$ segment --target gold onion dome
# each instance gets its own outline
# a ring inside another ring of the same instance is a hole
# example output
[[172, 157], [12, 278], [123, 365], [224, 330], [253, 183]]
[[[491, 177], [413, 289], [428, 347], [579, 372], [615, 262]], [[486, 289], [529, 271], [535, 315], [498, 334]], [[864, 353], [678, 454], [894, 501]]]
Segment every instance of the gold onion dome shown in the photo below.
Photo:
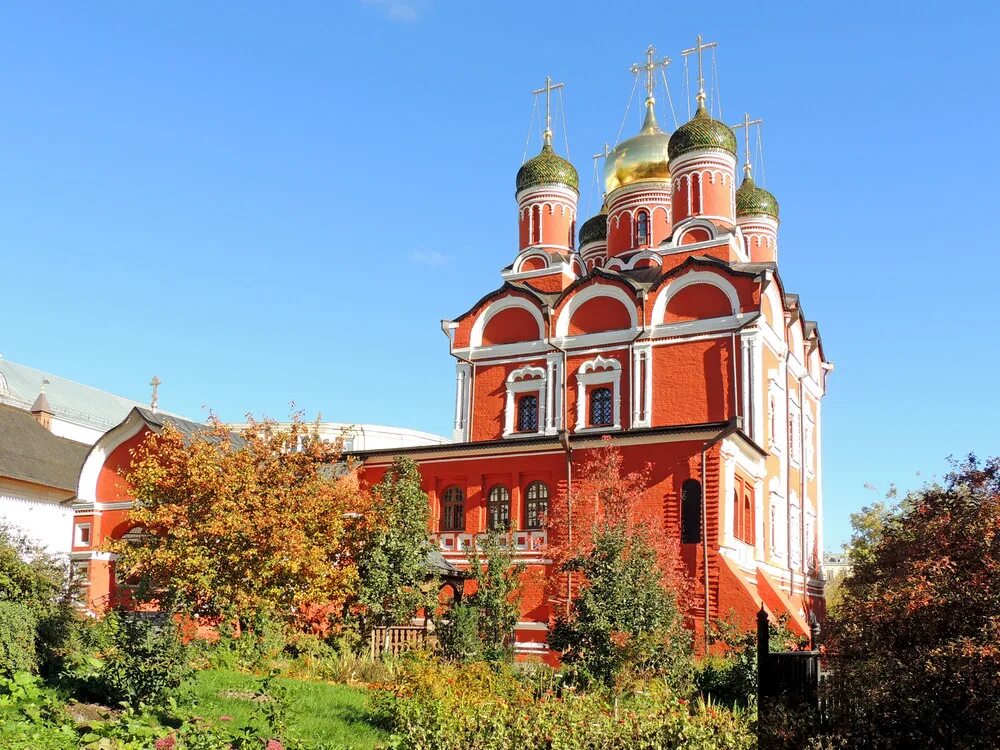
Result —
[[671, 137], [659, 127], [654, 112], [652, 99], [649, 98], [644, 122], [639, 134], [619, 144], [608, 156], [605, 161], [605, 193], [609, 194], [618, 188], [641, 181], [670, 181], [668, 148]]
[[546, 184], [562, 184], [578, 191], [579, 180], [577, 171], [571, 163], [555, 153], [551, 145], [550, 135], [546, 134], [545, 141], [540, 153], [523, 164], [518, 171], [516, 178], [516, 191], [519, 192], [530, 187]]
[[734, 133], [727, 125], [712, 118], [700, 102], [698, 108], [693, 118], [689, 122], [682, 126], [671, 136], [669, 146], [669, 158], [674, 159], [691, 151], [711, 149], [725, 150], [735, 156], [737, 152], [737, 142]]
[[582, 247], [590, 243], [598, 241], [606, 241], [607, 237], [607, 205], [604, 204], [599, 213], [586, 221], [582, 226], [579, 233], [579, 245]]
[[779, 219], [779, 205], [773, 194], [763, 188], [756, 186], [751, 175], [747, 173], [742, 183], [735, 195], [737, 216], [767, 215], [777, 220]]

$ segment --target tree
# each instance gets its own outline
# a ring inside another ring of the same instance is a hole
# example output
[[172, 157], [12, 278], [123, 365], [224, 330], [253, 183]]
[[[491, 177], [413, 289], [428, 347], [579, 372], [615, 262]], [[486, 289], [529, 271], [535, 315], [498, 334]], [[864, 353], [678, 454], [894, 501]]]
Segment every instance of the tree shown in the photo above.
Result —
[[[573, 496], [564, 499], [555, 517], [564, 514], [556, 536], [555, 556], [565, 574], [578, 574], [570, 611], [558, 618], [548, 641], [552, 647], [562, 653], [563, 662], [574, 666], [582, 678], [613, 685], [622, 677], [632, 672], [655, 672], [685, 680], [689, 664], [690, 636], [683, 628], [683, 613], [679, 604], [687, 587], [680, 556], [677, 535], [664, 529], [662, 508], [648, 496], [649, 470], [623, 474], [623, 460], [621, 452], [608, 441], [584, 465]], [[574, 519], [572, 540], [568, 521]]]
[[421, 478], [416, 462], [404, 457], [397, 457], [374, 490], [373, 506], [379, 511], [370, 518], [368, 536], [358, 555], [358, 568], [360, 579], [359, 600], [370, 625], [383, 626], [408, 622], [420, 608], [428, 609], [433, 606], [435, 587], [427, 585], [428, 571], [427, 558], [431, 548], [428, 531], [429, 519], [429, 501], [421, 486]]
[[125, 476], [136, 499], [128, 521], [147, 532], [108, 543], [105, 550], [118, 554], [119, 575], [135, 583], [139, 599], [184, 612], [231, 617], [245, 625], [264, 615], [305, 625], [329, 612], [340, 612], [353, 595], [357, 576], [352, 551], [353, 540], [344, 516], [364, 510], [363, 498], [353, 473], [335, 470], [340, 458], [340, 444], [321, 441], [296, 415], [290, 427], [254, 422], [237, 436], [213, 418], [206, 432], [186, 436], [168, 422], [161, 434], [150, 434], [134, 452], [132, 464]]
[[841, 658], [841, 675], [858, 701], [859, 715], [868, 721], [857, 730], [884, 738], [895, 747], [964, 748], [993, 748], [1000, 725], [1000, 591], [1000, 458], [982, 463], [972, 457], [954, 465], [943, 484], [931, 484], [909, 494], [898, 507], [877, 511], [875, 525], [869, 513], [857, 518], [856, 537], [864, 541], [859, 555], [852, 552], [853, 572], [842, 584], [840, 604], [831, 625], [830, 646]]
[[518, 597], [522, 576], [526, 568], [525, 563], [515, 563], [511, 547], [497, 534], [491, 533], [481, 538], [470, 556], [471, 568], [475, 577], [477, 588], [471, 599], [471, 606], [476, 610], [481, 655], [488, 661], [503, 661], [512, 658], [515, 629], [520, 617], [520, 603]]

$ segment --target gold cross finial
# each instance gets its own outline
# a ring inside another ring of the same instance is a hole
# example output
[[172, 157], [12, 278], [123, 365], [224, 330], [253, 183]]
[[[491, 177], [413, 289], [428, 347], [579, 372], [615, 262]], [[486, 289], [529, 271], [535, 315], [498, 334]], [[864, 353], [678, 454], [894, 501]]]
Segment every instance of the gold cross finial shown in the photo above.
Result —
[[698, 102], [699, 106], [704, 106], [705, 98], [702, 51], [719, 46], [717, 42], [703, 43], [703, 37], [699, 34], [696, 38], [696, 43], [695, 47], [682, 51], [682, 56], [686, 56], [696, 53], [698, 58], [698, 93], [696, 98]]
[[543, 136], [545, 145], [551, 146], [552, 137], [551, 122], [551, 91], [564, 88], [564, 83], [559, 83], [553, 84], [551, 76], [546, 76], [546, 82], [544, 87], [533, 91], [533, 95], [545, 94], [546, 102], [546, 128]]
[[750, 128], [754, 125], [760, 125], [764, 121], [760, 118], [751, 121], [749, 114], [745, 113], [743, 121], [730, 127], [734, 130], [741, 128], [745, 128], [744, 137], [745, 135], [745, 152], [744, 175], [750, 178], [752, 170], [750, 156]]
[[158, 387], [162, 382], [155, 374], [149, 384], [152, 386], [151, 407], [152, 412], [156, 412], [158, 407]]
[[654, 102], [653, 91], [655, 87], [655, 75], [657, 68], [661, 68], [665, 69], [671, 63], [670, 58], [664, 57], [659, 63], [655, 59], [656, 48], [651, 44], [647, 48], [645, 65], [641, 65], [637, 63], [632, 65], [629, 70], [636, 76], [645, 71], [646, 77], [647, 104]]

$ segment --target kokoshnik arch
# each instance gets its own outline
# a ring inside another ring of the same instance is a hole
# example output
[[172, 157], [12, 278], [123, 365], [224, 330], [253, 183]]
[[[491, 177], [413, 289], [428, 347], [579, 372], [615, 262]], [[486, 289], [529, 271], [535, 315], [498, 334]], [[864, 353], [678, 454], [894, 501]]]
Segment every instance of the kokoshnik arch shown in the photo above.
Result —
[[610, 433], [623, 453], [626, 471], [653, 465], [653, 482], [644, 501], [659, 505], [671, 533], [677, 534], [694, 587], [685, 608], [700, 633], [714, 617], [734, 617], [750, 629], [762, 604], [775, 615], [787, 614], [792, 628], [805, 635], [811, 613], [823, 614], [822, 552], [821, 403], [829, 370], [816, 322], [806, 320], [798, 296], [787, 292], [778, 271], [778, 202], [751, 178], [748, 117], [742, 122], [748, 151], [741, 184], [737, 187], [737, 140], [733, 128], [713, 118], [706, 108], [700, 53], [709, 46], [699, 40], [694, 50], [699, 62], [697, 109], [691, 120], [669, 135], [658, 124], [654, 109], [655, 63], [651, 47], [645, 65], [632, 70], [647, 75], [645, 120], [638, 134], [606, 153], [604, 206], [577, 231], [578, 173], [571, 163], [554, 152], [549, 114], [541, 152], [521, 165], [516, 177], [518, 247], [512, 263], [501, 271], [503, 283], [455, 319], [442, 322], [456, 366], [454, 440], [451, 444], [362, 453], [364, 479], [376, 484], [397, 454], [417, 460], [431, 507], [433, 540], [447, 560], [462, 567], [476, 536], [492, 529], [507, 532], [518, 556], [528, 564], [515, 640], [518, 652], [552, 658], [544, 642], [558, 603], [547, 598], [545, 579], [554, 572], [546, 553], [550, 500], [567, 491], [573, 468]]

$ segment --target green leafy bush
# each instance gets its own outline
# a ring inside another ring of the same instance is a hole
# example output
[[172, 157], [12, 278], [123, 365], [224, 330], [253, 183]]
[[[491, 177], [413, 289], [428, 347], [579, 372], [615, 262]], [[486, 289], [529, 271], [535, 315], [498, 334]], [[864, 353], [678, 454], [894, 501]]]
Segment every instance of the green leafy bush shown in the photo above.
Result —
[[454, 605], [448, 610], [447, 617], [439, 622], [436, 627], [436, 633], [443, 655], [448, 658], [463, 661], [474, 659], [480, 654], [479, 624], [478, 609], [466, 602], [461, 602]]
[[27, 606], [9, 601], [0, 601], [0, 673], [12, 675], [18, 672], [33, 672], [37, 665], [36, 642], [37, 621]]
[[580, 693], [569, 688], [558, 695], [549, 691], [537, 693], [538, 681], [520, 676], [510, 668], [477, 663], [460, 666], [411, 657], [396, 695], [384, 699], [383, 708], [395, 731], [391, 746], [399, 750], [456, 750], [473, 747], [497, 750], [536, 748], [623, 750], [672, 750], [676, 748], [707, 750], [749, 750], [757, 745], [749, 717], [745, 713], [722, 708], [703, 701], [689, 702], [674, 692], [664, 680], [649, 680], [615, 699], [603, 691]]
[[172, 619], [158, 620], [141, 613], [118, 611], [107, 615], [111, 629], [113, 645], [104, 656], [104, 663], [100, 675], [105, 700], [112, 704], [126, 703], [134, 707], [161, 701], [176, 690], [190, 673], [185, 649]]

